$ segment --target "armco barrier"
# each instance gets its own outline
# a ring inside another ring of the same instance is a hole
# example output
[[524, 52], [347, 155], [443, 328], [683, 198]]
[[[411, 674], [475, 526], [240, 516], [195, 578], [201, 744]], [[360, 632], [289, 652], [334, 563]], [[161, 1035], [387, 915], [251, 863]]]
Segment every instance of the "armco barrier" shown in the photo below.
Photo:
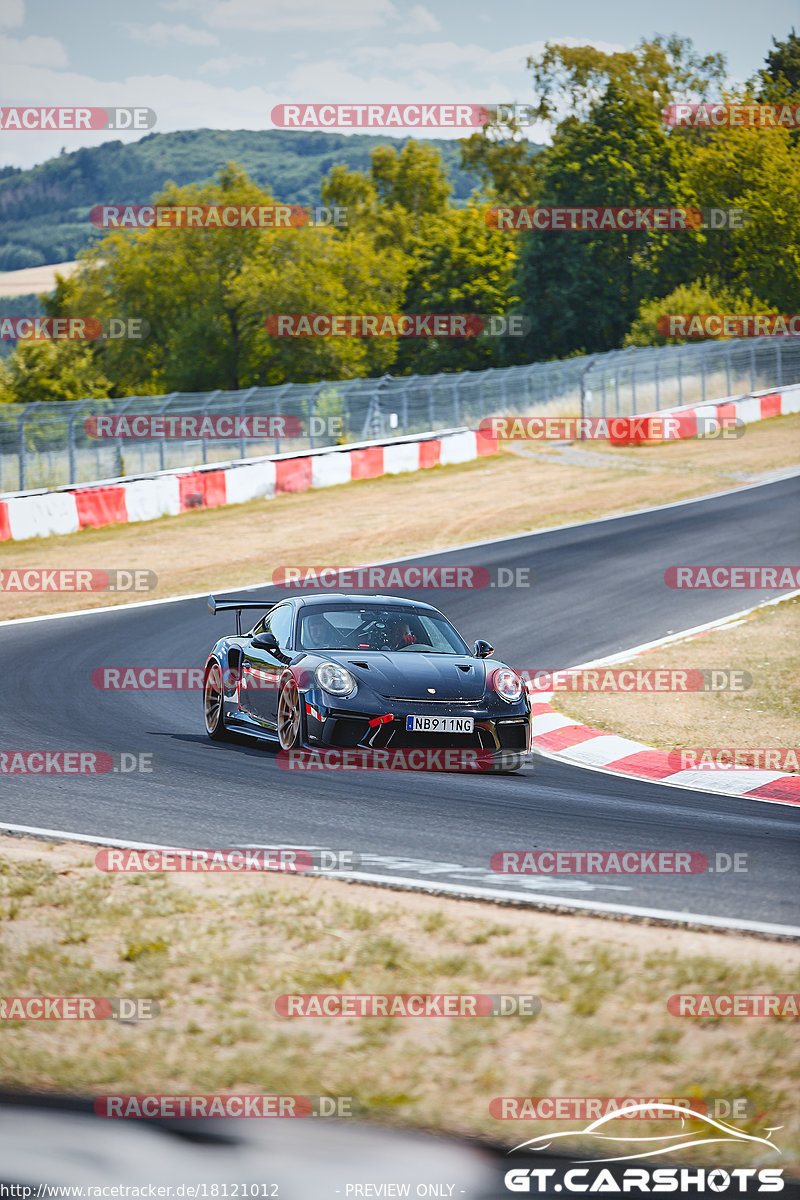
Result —
[[59, 490], [8, 494], [0, 498], [0, 540], [19, 540], [73, 532], [89, 527], [144, 521], [188, 511], [234, 504], [287, 492], [297, 492], [392, 474], [411, 472], [443, 464], [460, 463], [497, 452], [497, 441], [464, 429], [359, 445], [215, 465], [206, 469], [168, 471], [140, 478], [123, 478]]

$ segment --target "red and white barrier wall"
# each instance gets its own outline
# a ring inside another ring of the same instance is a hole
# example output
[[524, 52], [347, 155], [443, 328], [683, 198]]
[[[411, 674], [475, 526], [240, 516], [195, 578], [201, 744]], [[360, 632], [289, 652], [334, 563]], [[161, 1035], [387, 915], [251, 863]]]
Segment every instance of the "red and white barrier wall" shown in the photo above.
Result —
[[72, 533], [85, 528], [149, 520], [194, 509], [216, 507], [365, 479], [469, 461], [497, 452], [498, 441], [466, 429], [403, 439], [242, 461], [221, 466], [163, 472], [140, 478], [127, 478], [51, 491], [40, 491], [6, 495], [0, 498], [0, 542]]
[[[800, 383], [782, 389], [762, 391], [705, 403], [688, 405], [647, 414], [639, 418], [643, 423], [650, 417], [673, 417], [677, 422], [671, 430], [663, 433], [667, 440], [697, 437], [699, 422], [702, 431], [707, 430], [710, 422], [734, 418], [746, 425], [773, 417], [800, 412]], [[644, 431], [640, 437], [634, 436], [633, 440], [646, 441], [648, 436]], [[616, 439], [612, 436], [608, 439], [612, 442]]]

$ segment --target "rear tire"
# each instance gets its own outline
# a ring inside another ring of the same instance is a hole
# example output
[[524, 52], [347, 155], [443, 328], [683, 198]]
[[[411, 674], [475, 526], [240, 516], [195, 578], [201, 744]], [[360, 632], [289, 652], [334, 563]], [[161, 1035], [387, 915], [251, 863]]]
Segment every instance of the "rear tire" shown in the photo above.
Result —
[[227, 735], [223, 715], [224, 703], [221, 668], [215, 660], [209, 668], [205, 680], [203, 694], [205, 727], [208, 737], [213, 740], [224, 740]]
[[302, 706], [296, 682], [291, 676], [281, 688], [278, 702], [277, 717], [279, 743], [282, 750], [291, 750], [300, 747], [302, 743]]

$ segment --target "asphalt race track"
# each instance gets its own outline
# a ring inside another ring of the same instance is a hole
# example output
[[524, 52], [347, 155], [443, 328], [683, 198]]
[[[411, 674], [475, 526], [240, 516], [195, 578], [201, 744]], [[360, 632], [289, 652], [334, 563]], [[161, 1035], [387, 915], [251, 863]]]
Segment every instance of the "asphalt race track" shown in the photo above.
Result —
[[[798, 816], [796, 808], [645, 783], [537, 758], [535, 767], [515, 776], [360, 771], [288, 772], [278, 768], [272, 751], [247, 742], [211, 743], [203, 732], [200, 692], [96, 691], [90, 677], [97, 666], [199, 666], [232, 616], [211, 616], [202, 598], [0, 626], [2, 749], [154, 753], [153, 775], [3, 775], [0, 819], [8, 824], [169, 846], [288, 845], [355, 849], [362, 857], [361, 871], [374, 876], [422, 880], [433, 887], [483, 889], [561, 900], [792, 926], [798, 922]], [[534, 587], [415, 594], [443, 608], [469, 642], [486, 636], [503, 659], [520, 668], [560, 668], [594, 659], [734, 612], [779, 594], [765, 591], [675, 591], [664, 586], [664, 572], [670, 565], [782, 565], [800, 562], [799, 475], [693, 502], [418, 558], [415, 562], [535, 569]], [[504, 879], [489, 870], [489, 856], [498, 849], [657, 849], [748, 854], [748, 873]], [[265, 579], [274, 570], [265, 550]], [[258, 597], [284, 594], [259, 587]]]

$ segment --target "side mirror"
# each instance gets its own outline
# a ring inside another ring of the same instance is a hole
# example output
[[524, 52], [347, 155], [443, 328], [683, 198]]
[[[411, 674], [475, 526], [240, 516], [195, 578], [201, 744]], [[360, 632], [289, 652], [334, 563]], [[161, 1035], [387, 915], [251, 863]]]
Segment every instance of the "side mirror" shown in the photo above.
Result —
[[482, 659], [488, 658], [492, 656], [494, 652], [494, 648], [491, 644], [484, 640], [475, 640], [474, 649], [475, 657]]
[[251, 643], [254, 648], [268, 651], [274, 654], [279, 653], [279, 645], [274, 635], [270, 632], [263, 632], [254, 636]]

